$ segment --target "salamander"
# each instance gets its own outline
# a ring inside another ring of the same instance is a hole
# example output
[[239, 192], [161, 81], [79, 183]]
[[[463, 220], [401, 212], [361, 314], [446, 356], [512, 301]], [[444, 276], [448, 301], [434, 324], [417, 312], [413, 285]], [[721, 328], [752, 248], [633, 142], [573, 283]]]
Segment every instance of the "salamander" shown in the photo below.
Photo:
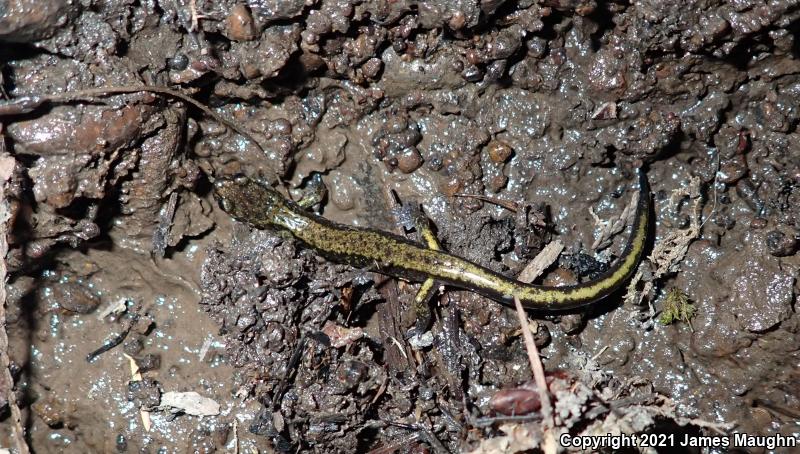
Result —
[[450, 253], [423, 245], [392, 233], [366, 228], [338, 224], [305, 210], [273, 189], [245, 177], [219, 178], [214, 183], [215, 195], [221, 208], [235, 219], [258, 229], [275, 229], [287, 231], [296, 239], [329, 260], [416, 282], [435, 280], [444, 284], [472, 291], [507, 305], [512, 305], [516, 296], [526, 309], [550, 311], [572, 309], [587, 305], [607, 297], [625, 283], [638, 267], [646, 247], [651, 222], [650, 191], [645, 171], [638, 169], [639, 195], [631, 234], [622, 254], [610, 268], [596, 279], [570, 286], [554, 287], [522, 283]]

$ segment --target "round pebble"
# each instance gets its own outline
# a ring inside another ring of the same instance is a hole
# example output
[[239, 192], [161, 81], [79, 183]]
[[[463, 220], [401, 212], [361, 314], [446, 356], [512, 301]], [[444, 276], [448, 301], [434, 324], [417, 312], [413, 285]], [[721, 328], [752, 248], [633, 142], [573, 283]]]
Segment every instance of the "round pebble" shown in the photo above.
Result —
[[422, 165], [423, 161], [422, 157], [416, 147], [410, 147], [403, 150], [397, 157], [397, 168], [404, 173], [411, 173]]
[[487, 146], [488, 153], [490, 158], [493, 162], [500, 163], [504, 163], [510, 158], [513, 153], [513, 149], [507, 144], [501, 140], [492, 140]]

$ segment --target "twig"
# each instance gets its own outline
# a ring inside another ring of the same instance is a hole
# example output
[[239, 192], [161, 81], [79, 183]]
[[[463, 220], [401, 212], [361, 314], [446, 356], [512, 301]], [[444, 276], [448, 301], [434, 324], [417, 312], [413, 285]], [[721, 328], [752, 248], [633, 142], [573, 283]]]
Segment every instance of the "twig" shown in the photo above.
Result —
[[755, 406], [763, 407], [771, 411], [771, 412], [776, 413], [793, 418], [800, 421], [800, 410], [794, 409], [788, 407], [772, 401], [767, 399], [761, 399], [757, 398], [752, 401]]
[[[544, 424], [543, 431], [544, 436], [542, 445], [542, 449], [546, 454], [555, 453], [556, 449], [555, 439], [552, 431], [554, 427], [553, 411], [542, 363], [539, 353], [530, 330], [527, 316], [518, 297], [514, 296], [514, 301], [517, 314], [522, 330], [522, 334], [535, 382], [539, 390], [542, 414]], [[563, 248], [563, 244], [557, 240], [548, 244], [523, 271], [517, 279], [523, 282], [530, 283], [555, 261]]]
[[240, 450], [240, 447], [238, 431], [238, 419], [234, 418], [233, 421], [233, 428], [234, 450], [234, 454], [239, 454]]
[[528, 323], [527, 316], [521, 303], [517, 297], [515, 297], [515, 306], [518, 317], [522, 325], [522, 333], [534, 378], [540, 391], [543, 408], [550, 408], [549, 393], [548, 391], [542, 363], [530, 329], [524, 328]]
[[173, 225], [174, 217], [177, 206], [178, 198], [178, 191], [171, 192], [167, 203], [162, 208], [159, 213], [157, 226], [153, 233], [152, 249], [151, 254], [155, 254], [158, 258], [164, 258], [166, 249], [168, 245], [170, 231]]
[[199, 29], [199, 16], [197, 12], [196, 5], [194, 0], [190, 0], [189, 5], [191, 19], [190, 23], [187, 23], [185, 18], [181, 11], [182, 1], [180, 6], [177, 0], [173, 0], [173, 4], [177, 18], [180, 22], [184, 29], [186, 29], [190, 37], [190, 38], [197, 47], [202, 52], [202, 46], [195, 32]]
[[519, 210], [518, 204], [514, 202], [492, 197], [474, 194], [457, 193], [452, 195], [455, 197], [471, 198], [483, 201], [497, 205], [515, 213]]
[[2, 74], [0, 74], [0, 96], [4, 99], [8, 100], [9, 96], [4, 86], [5, 84]]
[[408, 436], [403, 438], [399, 441], [396, 441], [374, 449], [368, 452], [367, 454], [394, 454], [395, 452], [402, 451], [398, 448], [409, 446], [421, 438], [420, 433], [413, 433]]
[[205, 339], [198, 354], [199, 362], [203, 362], [215, 339], [209, 334]]
[[302, 333], [301, 336], [297, 343], [293, 352], [287, 364], [285, 373], [276, 387], [270, 407], [271, 411], [277, 409], [281, 404], [285, 392], [288, 387], [289, 380], [294, 373], [299, 365], [309, 337]]
[[555, 452], [555, 440], [552, 431], [554, 427], [553, 412], [543, 366], [530, 329], [527, 328], [528, 322], [527, 316], [521, 303], [518, 297], [514, 296], [514, 301], [516, 310], [522, 329], [522, 333], [529, 360], [535, 381], [539, 390], [543, 420], [546, 424], [543, 428], [544, 436], [543, 444], [542, 448], [545, 453]]
[[720, 155], [717, 151], [717, 162], [714, 179], [712, 184], [713, 190], [713, 201], [711, 213], [703, 220], [699, 227], [701, 229], [708, 220], [714, 216], [717, 206], [717, 186], [719, 177], [720, 169]]
[[14, 391], [14, 381], [10, 369], [10, 359], [8, 355], [8, 338], [6, 328], [6, 294], [5, 287], [7, 272], [5, 258], [8, 252], [7, 234], [8, 230], [7, 222], [10, 217], [5, 192], [5, 186], [12, 174], [15, 163], [14, 158], [3, 151], [0, 157], [0, 257], [3, 257], [0, 261], [0, 366], [7, 389], [6, 399], [11, 413], [11, 423], [17, 449], [20, 454], [28, 454], [29, 450], [21, 420], [21, 413], [16, 401], [16, 395]]
[[386, 420], [382, 421], [391, 426], [419, 433], [424, 440], [431, 446], [436, 453], [441, 454], [447, 454], [450, 452], [433, 433], [421, 424], [420, 423], [410, 424]]
[[634, 192], [630, 201], [616, 219], [605, 221], [601, 220], [590, 206], [589, 211], [593, 218], [596, 226], [601, 226], [600, 231], [597, 237], [594, 241], [590, 249], [595, 250], [600, 250], [605, 248], [612, 244], [610, 240], [612, 236], [623, 231], [633, 218], [638, 204], [639, 192]]
[[190, 31], [197, 31], [199, 28], [199, 16], [197, 11], [196, 2], [195, 0], [189, 0], [189, 5], [191, 13], [191, 27]]
[[541, 415], [534, 413], [524, 415], [505, 415], [476, 418], [470, 424], [475, 427], [490, 427], [500, 423], [525, 423], [539, 420], [541, 419]]
[[535, 279], [556, 260], [565, 247], [560, 240], [554, 240], [546, 245], [538, 255], [526, 265], [522, 272], [518, 275], [517, 280], [522, 282], [529, 283]]
[[129, 94], [141, 92], [155, 93], [178, 99], [195, 107], [218, 122], [234, 131], [255, 145], [260, 150], [265, 153], [267, 152], [251, 134], [185, 93], [165, 87], [149, 85], [130, 85], [127, 86], [102, 87], [80, 90], [51, 95], [29, 96], [15, 99], [8, 103], [0, 103], [0, 115], [8, 115], [28, 113], [34, 110], [43, 104], [50, 103], [64, 103], [119, 94]]
[[408, 359], [408, 356], [404, 350], [404, 347], [402, 343], [394, 336], [388, 336], [389, 340], [391, 340], [393, 344], [395, 344], [399, 351], [402, 355], [404, 358]]
[[90, 363], [97, 357], [102, 354], [109, 351], [122, 343], [130, 332], [132, 328], [135, 321], [133, 321], [120, 333], [108, 340], [100, 347], [90, 353], [86, 357], [86, 361]]
[[595, 361], [610, 347], [607, 345], [605, 345], [595, 354], [591, 357], [591, 361]]
[[[134, 358], [124, 352], [123, 355], [129, 362], [129, 364], [131, 375], [131, 382], [142, 381], [143, 379], [139, 366]], [[152, 426], [152, 420], [150, 415], [150, 411], [140, 408], [139, 412], [143, 427], [145, 432], [149, 432]]]
[[101, 310], [97, 311], [97, 320], [102, 321], [108, 316], [112, 314], [118, 315], [124, 312], [127, 308], [127, 304], [128, 300], [123, 297], [105, 304]]

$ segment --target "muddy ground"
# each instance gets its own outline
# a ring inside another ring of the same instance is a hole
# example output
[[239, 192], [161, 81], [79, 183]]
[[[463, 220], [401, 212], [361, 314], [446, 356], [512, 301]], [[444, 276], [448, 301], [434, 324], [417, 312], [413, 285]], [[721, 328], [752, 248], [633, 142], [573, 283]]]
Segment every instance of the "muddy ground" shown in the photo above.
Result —
[[[504, 419], [502, 411], [524, 413], [531, 373], [514, 311], [469, 292], [445, 289], [433, 298], [433, 326], [412, 346], [405, 333], [415, 323], [410, 304], [416, 285], [325, 261], [287, 237], [237, 224], [213, 202], [213, 178], [241, 173], [285, 188], [298, 199], [318, 173], [329, 192], [315, 209], [331, 220], [406, 234], [398, 219], [397, 201], [422, 205], [445, 249], [513, 277], [549, 242], [560, 239], [566, 249], [540, 281], [554, 286], [592, 278], [621, 252], [628, 232], [602, 226], [617, 219], [630, 198], [632, 169], [644, 165], [651, 181], [657, 223], [649, 254], [629, 288], [580, 313], [531, 315], [555, 402], [555, 433], [800, 434], [800, 317], [796, 314], [800, 231], [800, 59], [798, 1], [677, 1], [607, 2], [558, 0], [360, 1], [340, 0], [97, 2], [13, 0], [0, 3], [1, 140], [16, 164], [6, 191], [10, 211], [7, 301], [10, 366], [28, 443], [34, 452], [511, 452], [537, 448], [542, 436], [539, 412]], [[146, 92], [108, 96], [76, 95], [80, 89], [164, 85], [189, 94], [254, 138], [257, 144], [179, 99]], [[164, 403], [167, 392], [196, 392], [220, 405], [180, 411]], [[5, 396], [0, 447], [15, 447]], [[88, 361], [86, 356], [115, 339], [122, 342]], [[521, 397], [498, 404], [499, 390]], [[141, 377], [133, 377], [128, 356], [139, 366]]]

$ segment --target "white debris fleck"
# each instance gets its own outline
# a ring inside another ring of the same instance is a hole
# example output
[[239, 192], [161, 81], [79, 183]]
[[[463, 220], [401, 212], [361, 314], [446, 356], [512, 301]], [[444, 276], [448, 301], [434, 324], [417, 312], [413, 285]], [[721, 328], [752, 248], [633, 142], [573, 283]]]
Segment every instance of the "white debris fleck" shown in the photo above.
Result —
[[160, 408], [169, 407], [180, 410], [187, 414], [197, 416], [211, 416], [220, 414], [220, 405], [212, 399], [202, 396], [196, 392], [192, 391], [186, 392], [175, 392], [172, 391], [164, 393], [161, 397]]

